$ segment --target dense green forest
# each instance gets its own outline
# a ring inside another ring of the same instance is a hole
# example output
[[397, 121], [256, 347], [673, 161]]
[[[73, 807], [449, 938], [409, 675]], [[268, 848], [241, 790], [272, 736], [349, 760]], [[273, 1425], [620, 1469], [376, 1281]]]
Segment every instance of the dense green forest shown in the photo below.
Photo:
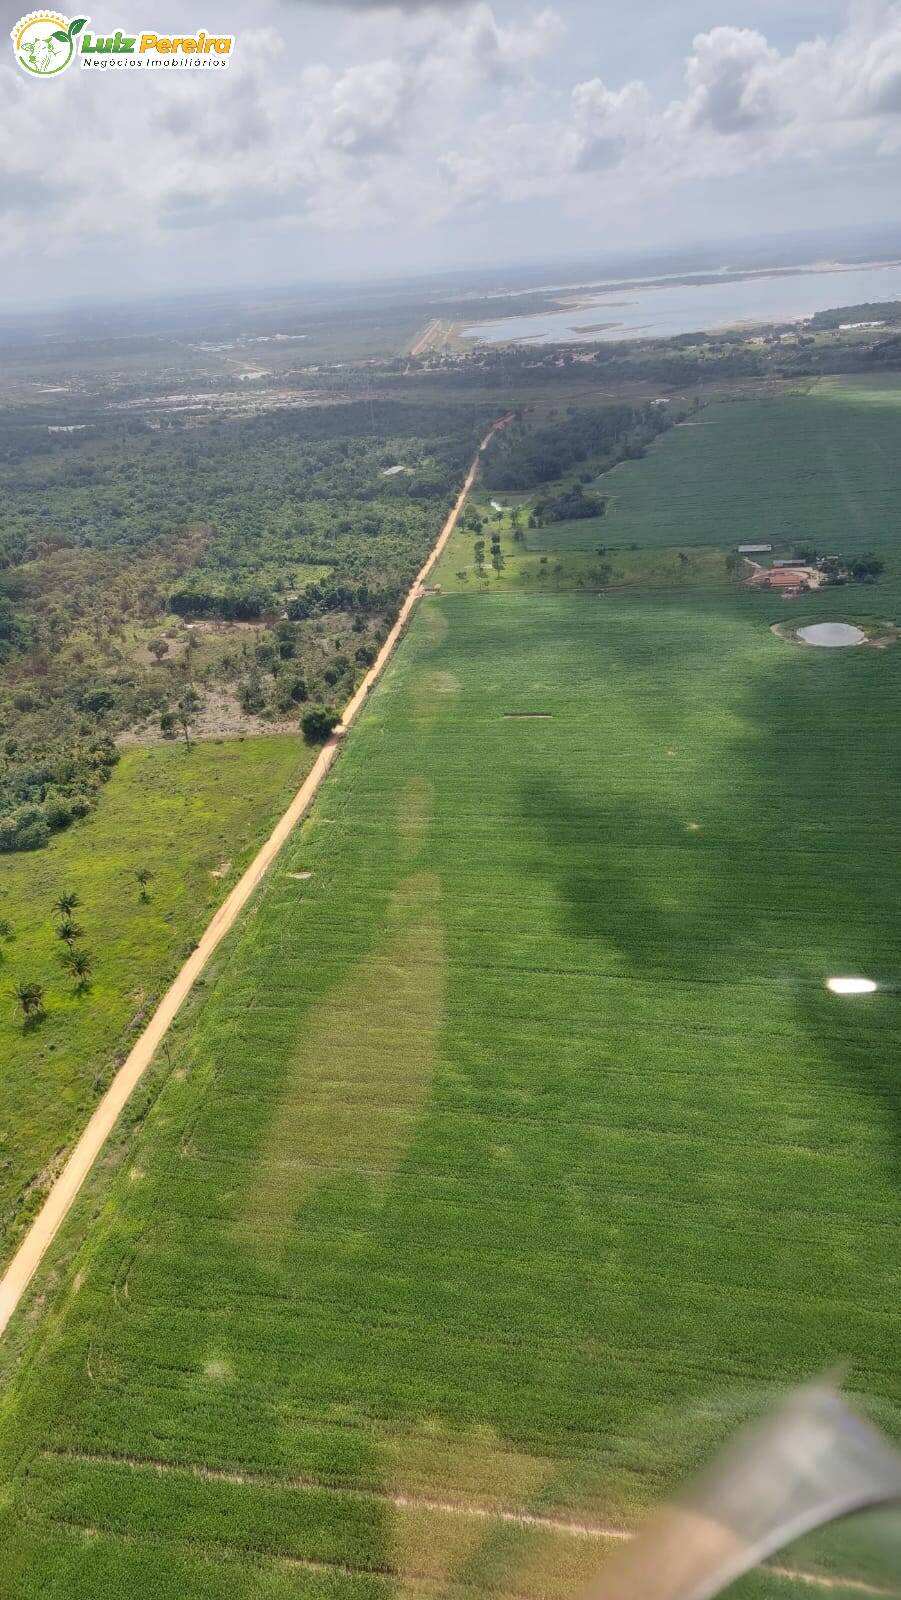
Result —
[[297, 722], [311, 707], [334, 713], [372, 660], [397, 604], [434, 539], [490, 414], [490, 407], [381, 400], [271, 411], [249, 418], [161, 427], [140, 417], [91, 423], [51, 435], [44, 424], [5, 429], [0, 490], [0, 851], [35, 847], [93, 805], [118, 755], [113, 740], [123, 729], [153, 722], [159, 735], [190, 738], [210, 694], [227, 694], [247, 717]]
[[901, 301], [894, 300], [885, 302], [867, 302], [840, 308], [831, 309], [816, 313], [810, 318], [808, 326], [811, 330], [830, 329], [837, 329], [858, 323], [874, 323], [893, 324], [901, 322]]
[[[652, 440], [672, 424], [669, 410], [666, 405], [650, 402], [638, 405], [613, 405], [581, 408], [571, 407], [558, 419], [536, 428], [524, 420], [496, 435], [486, 455], [484, 478], [487, 487], [496, 490], [526, 490], [557, 480], [584, 466], [584, 482], [622, 460], [641, 457]], [[547, 520], [560, 520], [580, 513], [569, 510], [556, 517], [554, 507], [549, 504]], [[597, 510], [584, 514], [596, 515]]]

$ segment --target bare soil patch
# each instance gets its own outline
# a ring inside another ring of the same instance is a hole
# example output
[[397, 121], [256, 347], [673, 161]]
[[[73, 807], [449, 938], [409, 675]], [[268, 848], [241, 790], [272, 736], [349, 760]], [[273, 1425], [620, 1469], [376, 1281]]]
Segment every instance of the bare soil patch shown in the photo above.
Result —
[[[244, 712], [234, 694], [229, 689], [217, 688], [210, 690], [202, 689], [203, 707], [190, 729], [192, 741], [206, 741], [287, 733], [299, 734], [298, 720], [272, 720]], [[146, 724], [127, 730], [117, 736], [116, 743], [119, 748], [155, 745], [166, 741], [160, 729], [158, 718]]]

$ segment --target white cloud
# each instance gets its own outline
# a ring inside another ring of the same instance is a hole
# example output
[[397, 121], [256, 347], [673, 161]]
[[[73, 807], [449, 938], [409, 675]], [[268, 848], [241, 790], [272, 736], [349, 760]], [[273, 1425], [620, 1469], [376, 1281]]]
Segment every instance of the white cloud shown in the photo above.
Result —
[[718, 27], [697, 36], [686, 69], [688, 94], [682, 110], [689, 126], [708, 126], [720, 134], [742, 133], [773, 121], [776, 115], [771, 78], [779, 63], [779, 55], [756, 30], [733, 27]]
[[504, 206], [539, 199], [562, 215], [590, 215], [602, 196], [608, 225], [615, 228], [616, 205], [713, 178], [733, 177], [738, 207], [743, 175], [773, 166], [798, 172], [853, 158], [884, 165], [891, 194], [901, 143], [901, 2], [860, 0], [841, 31], [780, 51], [755, 27], [718, 26], [697, 35], [687, 48], [682, 92], [665, 101], [639, 76], [612, 83], [592, 72], [590, 36], [584, 43], [590, 71], [572, 87], [555, 60], [567, 4], [512, 13], [484, 0], [455, 5], [408, 5], [404, 15], [361, 3], [318, 65], [285, 49], [284, 36], [272, 29], [243, 29], [232, 66], [222, 75], [68, 74], [53, 85], [35, 85], [12, 65], [0, 68], [0, 254], [26, 262], [111, 242], [163, 247], [177, 234], [205, 244], [210, 262], [236, 237], [299, 229], [360, 230], [389, 224], [400, 241], [449, 216], [491, 212], [503, 239]]
[[636, 179], [652, 184], [749, 171], [784, 161], [827, 162], [838, 156], [869, 152], [874, 161], [897, 148], [901, 110], [901, 5], [874, 3], [853, 8], [847, 27], [833, 37], [804, 41], [785, 55], [771, 46], [759, 30], [722, 25], [695, 36], [685, 66], [685, 93], [665, 105], [655, 104], [639, 81], [615, 91], [596, 78], [576, 86], [572, 96], [572, 114], [565, 144], [571, 168], [583, 172], [630, 166]]
[[397, 61], [386, 59], [362, 66], [355, 66], [338, 75], [310, 75], [311, 92], [302, 97], [309, 138], [346, 155], [358, 157], [397, 149], [407, 120], [414, 110], [415, 87], [409, 71]]
[[[333, 4], [347, 10], [372, 11], [398, 10], [408, 12], [435, 10], [448, 10], [457, 9], [470, 3], [470, 0], [332, 0]], [[323, 0], [298, 0], [304, 4], [321, 4]]]
[[623, 160], [629, 149], [648, 139], [652, 124], [652, 100], [646, 87], [641, 81], [631, 81], [618, 90], [610, 90], [599, 77], [576, 86], [572, 93], [572, 128], [568, 142], [570, 164], [577, 170], [588, 172], [606, 168]]

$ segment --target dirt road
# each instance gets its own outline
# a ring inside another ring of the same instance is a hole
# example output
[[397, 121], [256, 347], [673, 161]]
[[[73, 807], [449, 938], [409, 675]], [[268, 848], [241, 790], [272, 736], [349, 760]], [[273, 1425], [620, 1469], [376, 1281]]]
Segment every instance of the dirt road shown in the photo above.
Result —
[[479, 448], [461, 490], [430, 555], [420, 571], [377, 658], [343, 712], [342, 723], [323, 747], [307, 778], [256, 857], [213, 918], [98, 1105], [0, 1282], [0, 1333], [1, 1337], [40, 1263], [70, 1209], [137, 1083], [141, 1078], [191, 988], [311, 804], [336, 757], [346, 735], [392, 655], [427, 578], [451, 536], [476, 477], [481, 455], [496, 431], [512, 419], [506, 415], [494, 423]]

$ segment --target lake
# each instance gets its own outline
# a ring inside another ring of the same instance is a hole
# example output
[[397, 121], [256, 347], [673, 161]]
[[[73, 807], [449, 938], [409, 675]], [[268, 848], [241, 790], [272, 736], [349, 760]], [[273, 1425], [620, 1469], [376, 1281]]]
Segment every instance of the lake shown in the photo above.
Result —
[[464, 336], [486, 342], [593, 342], [626, 338], [657, 337], [721, 329], [739, 324], [793, 321], [833, 307], [901, 298], [901, 262], [847, 267], [812, 267], [723, 282], [713, 275], [702, 284], [662, 283], [625, 287], [612, 283], [579, 293], [580, 305], [533, 314], [480, 322], [463, 330]]

